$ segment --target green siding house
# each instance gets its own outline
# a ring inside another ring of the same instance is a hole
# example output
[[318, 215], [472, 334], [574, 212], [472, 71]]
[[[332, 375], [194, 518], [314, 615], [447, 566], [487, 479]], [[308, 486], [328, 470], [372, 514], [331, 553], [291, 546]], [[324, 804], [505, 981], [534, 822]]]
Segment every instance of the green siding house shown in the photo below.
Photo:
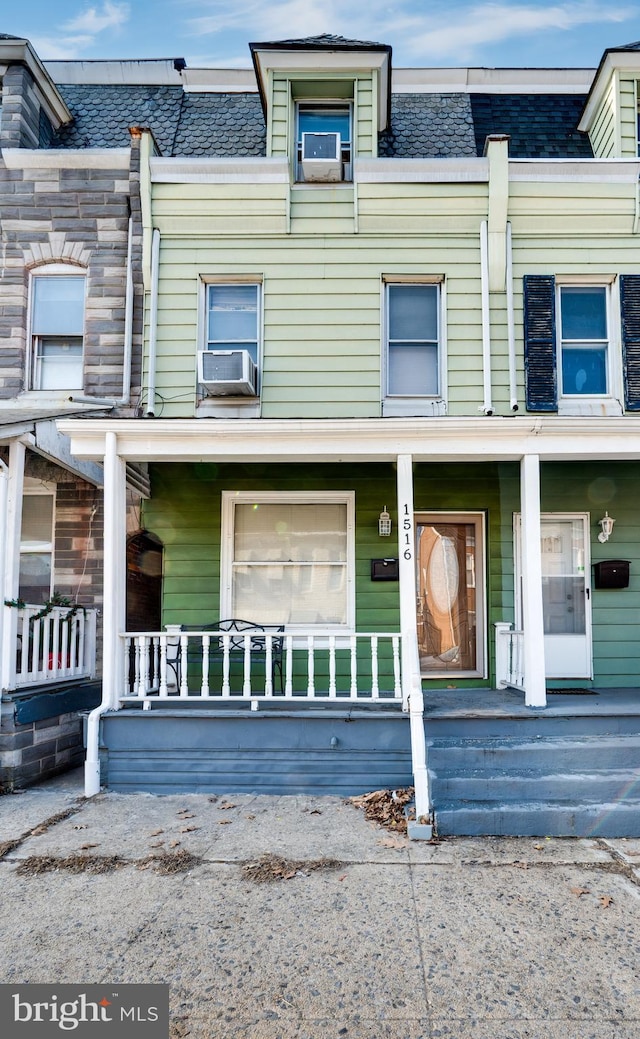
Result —
[[[179, 68], [181, 103], [158, 91], [153, 115], [140, 125], [140, 228], [144, 345], [137, 416], [68, 419], [58, 423], [79, 459], [103, 461], [105, 472], [104, 700], [89, 720], [87, 792], [105, 782], [117, 789], [355, 793], [381, 786], [415, 785], [414, 837], [432, 833], [639, 834], [640, 642], [640, 298], [638, 112], [640, 45], [608, 50], [598, 70], [393, 69], [388, 45], [327, 36], [251, 44], [252, 72]], [[136, 521], [162, 553], [161, 626], [126, 626], [126, 475], [132, 464], [148, 472], [150, 492]], [[97, 100], [103, 87], [86, 83], [75, 90]]]

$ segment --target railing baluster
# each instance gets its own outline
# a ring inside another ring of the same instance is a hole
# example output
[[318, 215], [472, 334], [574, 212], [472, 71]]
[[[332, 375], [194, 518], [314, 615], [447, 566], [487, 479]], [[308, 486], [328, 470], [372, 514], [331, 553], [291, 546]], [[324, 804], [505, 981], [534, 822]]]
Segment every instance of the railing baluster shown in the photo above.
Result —
[[250, 636], [246, 634], [243, 637], [244, 667], [243, 684], [243, 697], [250, 697], [252, 692], [251, 687], [251, 643]]
[[159, 640], [160, 662], [160, 672], [159, 697], [164, 698], [168, 697], [167, 675], [167, 634], [161, 634]]
[[402, 698], [402, 696], [400, 662], [400, 641], [398, 636], [393, 636], [392, 639], [393, 664], [394, 684], [394, 696], [397, 700]]
[[188, 638], [186, 634], [180, 634], [180, 698], [188, 698]]
[[78, 640], [76, 649], [77, 655], [73, 658], [78, 670], [82, 671], [84, 667], [84, 659], [86, 632], [86, 615], [82, 612], [77, 614], [78, 626]]
[[314, 635], [308, 635], [307, 640], [307, 671], [308, 675], [307, 694], [308, 698], [313, 698], [315, 695], [315, 676], [314, 671], [315, 667], [314, 648]]
[[131, 637], [125, 637], [125, 649], [123, 667], [123, 685], [127, 696], [131, 695], [130, 675], [131, 661], [131, 651], [132, 641]]
[[273, 656], [272, 635], [267, 633], [265, 636], [265, 697], [273, 697]]
[[68, 673], [69, 654], [70, 646], [70, 623], [65, 619], [60, 619], [61, 635], [61, 647], [59, 656], [56, 662], [57, 668], [64, 673]]
[[290, 698], [293, 694], [292, 678], [293, 670], [293, 639], [291, 635], [287, 635], [285, 638], [285, 696]]
[[353, 634], [350, 638], [350, 651], [351, 677], [350, 694], [351, 698], [357, 698], [358, 694], [357, 681], [357, 659], [356, 638]]
[[[44, 673], [53, 668], [49, 668], [49, 659], [52, 623], [54, 623], [54, 616], [49, 615], [43, 619], [42, 638], [43, 638], [42, 657], [42, 669]], [[52, 667], [56, 668], [56, 662], [55, 657], [52, 657]]]
[[223, 697], [230, 697], [230, 683], [229, 679], [230, 675], [230, 654], [229, 656], [230, 639], [229, 635], [225, 634], [221, 636], [223, 652], [223, 670], [222, 693]]
[[209, 681], [209, 660], [210, 638], [210, 634], [203, 634], [202, 639], [202, 674], [201, 693], [204, 698], [208, 698], [210, 694]]
[[328, 693], [330, 698], [335, 698], [337, 694], [336, 685], [336, 643], [335, 636], [330, 636], [329, 641], [329, 682]]
[[371, 661], [372, 683], [371, 695], [373, 699], [379, 699], [379, 685], [378, 662], [378, 637], [374, 635], [370, 639], [371, 653]]

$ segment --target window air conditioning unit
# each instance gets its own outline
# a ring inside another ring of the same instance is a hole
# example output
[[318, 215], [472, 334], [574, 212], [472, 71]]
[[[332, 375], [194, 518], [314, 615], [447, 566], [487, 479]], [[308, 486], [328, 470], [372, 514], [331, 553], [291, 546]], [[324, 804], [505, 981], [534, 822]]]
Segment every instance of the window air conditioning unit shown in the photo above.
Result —
[[341, 138], [338, 132], [302, 132], [302, 169], [305, 182], [337, 182], [342, 180]]
[[257, 371], [256, 366], [247, 350], [237, 350], [203, 350], [198, 352], [198, 382], [205, 387], [210, 396], [257, 396]]

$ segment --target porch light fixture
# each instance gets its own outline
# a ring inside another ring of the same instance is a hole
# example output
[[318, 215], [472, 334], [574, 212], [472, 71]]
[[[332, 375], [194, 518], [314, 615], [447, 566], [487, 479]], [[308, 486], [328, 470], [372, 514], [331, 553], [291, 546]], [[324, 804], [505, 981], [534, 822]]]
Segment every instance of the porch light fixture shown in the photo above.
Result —
[[392, 524], [390, 515], [387, 510], [386, 504], [380, 514], [378, 522], [378, 530], [379, 536], [391, 536]]
[[609, 516], [607, 510], [604, 517], [599, 522], [602, 530], [598, 537], [599, 542], [603, 544], [607, 542], [613, 531], [615, 520]]

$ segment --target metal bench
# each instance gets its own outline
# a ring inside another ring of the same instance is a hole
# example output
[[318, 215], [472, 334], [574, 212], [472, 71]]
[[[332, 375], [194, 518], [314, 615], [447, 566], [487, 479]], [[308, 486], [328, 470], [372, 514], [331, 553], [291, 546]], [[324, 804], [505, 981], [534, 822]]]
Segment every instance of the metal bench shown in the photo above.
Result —
[[[278, 626], [263, 625], [236, 618], [219, 620], [213, 624], [193, 625], [181, 625], [180, 631], [187, 632], [220, 633], [220, 638], [212, 637], [209, 646], [209, 656], [210, 662], [221, 659], [224, 655], [224, 641], [222, 634], [231, 633], [227, 639], [229, 659], [243, 660], [245, 652], [245, 636], [249, 636], [249, 644], [251, 660], [260, 659], [266, 663], [267, 651], [267, 636], [271, 634], [271, 678], [275, 689], [277, 671], [280, 693], [284, 695], [283, 661], [284, 639], [284, 625]], [[182, 656], [180, 642], [167, 647], [167, 664], [175, 674], [177, 686], [181, 685]], [[202, 662], [202, 644], [189, 639], [187, 650], [187, 666], [189, 671], [198, 667]]]

